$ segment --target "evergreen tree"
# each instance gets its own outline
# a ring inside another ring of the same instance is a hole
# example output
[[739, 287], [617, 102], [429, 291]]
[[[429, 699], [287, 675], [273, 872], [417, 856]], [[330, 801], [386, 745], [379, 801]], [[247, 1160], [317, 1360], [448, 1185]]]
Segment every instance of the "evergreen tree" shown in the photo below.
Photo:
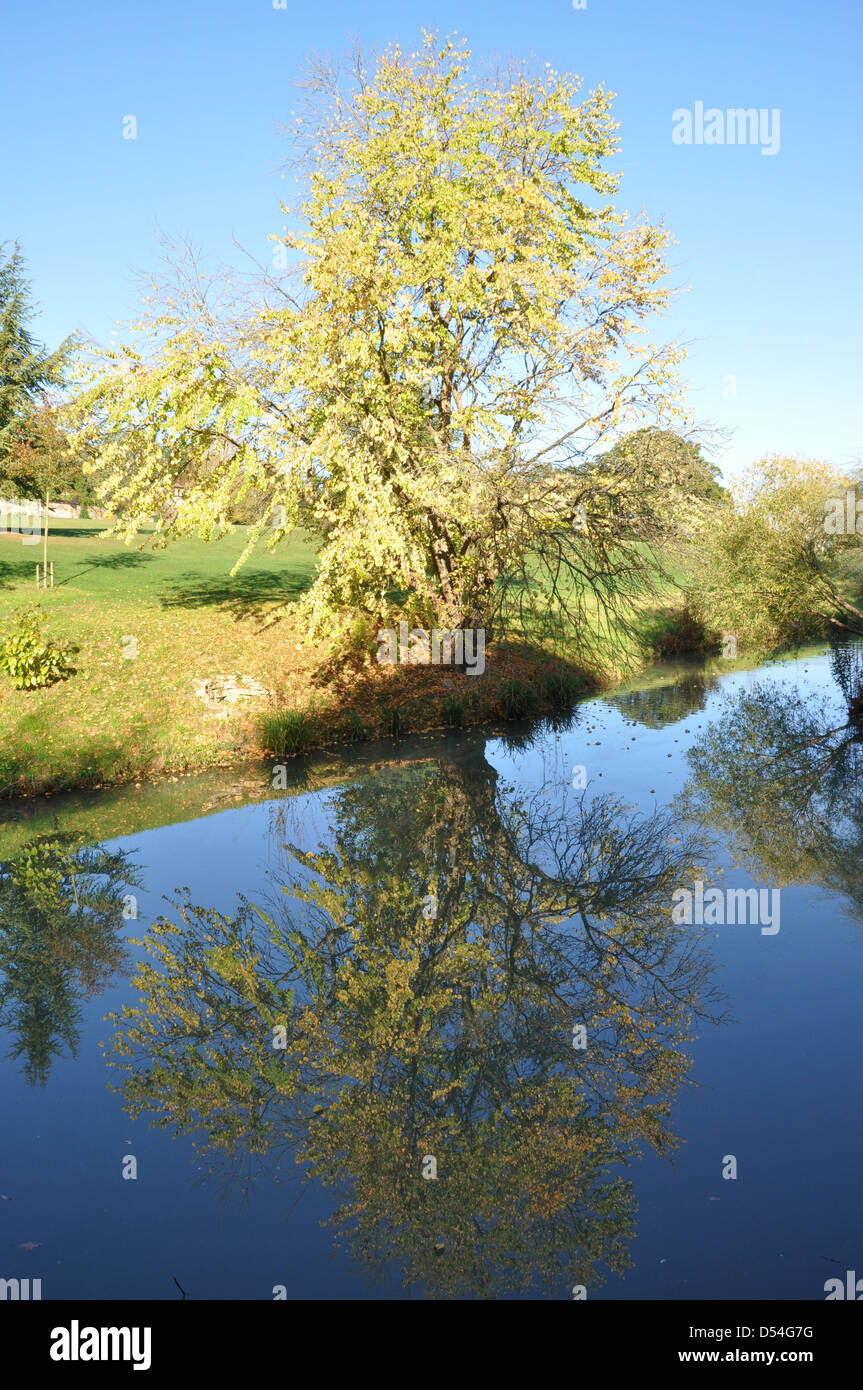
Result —
[[65, 366], [72, 349], [73, 341], [70, 337], [52, 353], [36, 341], [28, 327], [33, 311], [29, 284], [24, 275], [24, 260], [19, 246], [16, 242], [10, 255], [6, 253], [6, 244], [0, 244], [0, 477], [4, 474], [10, 450], [20, 435], [22, 427], [46, 390], [61, 383]]

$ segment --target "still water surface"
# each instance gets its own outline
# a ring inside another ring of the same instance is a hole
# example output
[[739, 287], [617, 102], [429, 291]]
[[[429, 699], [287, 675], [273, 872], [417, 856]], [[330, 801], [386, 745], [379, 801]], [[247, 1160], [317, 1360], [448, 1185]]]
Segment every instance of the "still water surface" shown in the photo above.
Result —
[[[841, 651], [716, 677], [685, 667], [581, 706], [562, 723], [412, 741], [296, 765], [279, 791], [266, 768], [2, 809], [0, 846], [0, 1277], [42, 1278], [42, 1298], [180, 1298], [174, 1279], [196, 1299], [343, 1298], [418, 1297], [567, 1298], [582, 1284], [589, 1299], [823, 1299], [825, 1280], [863, 1266], [859, 1188], [863, 889], [859, 735], [846, 725]], [[697, 886], [779, 888], [778, 932], [758, 921], [679, 924], [671, 905]]]

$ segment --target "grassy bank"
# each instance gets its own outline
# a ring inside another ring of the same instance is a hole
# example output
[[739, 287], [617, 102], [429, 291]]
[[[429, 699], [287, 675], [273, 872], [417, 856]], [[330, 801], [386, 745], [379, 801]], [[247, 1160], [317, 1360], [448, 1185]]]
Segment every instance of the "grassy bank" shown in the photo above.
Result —
[[[564, 707], [586, 690], [610, 683], [621, 673], [620, 652], [590, 669], [551, 657], [537, 642], [488, 650], [484, 677], [457, 674], [445, 667], [379, 666], [367, 646], [347, 661], [308, 644], [289, 616], [267, 628], [264, 621], [275, 608], [302, 595], [313, 579], [315, 544], [298, 533], [273, 552], [258, 555], [232, 579], [228, 576], [247, 539], [241, 529], [212, 544], [187, 539], [161, 551], [142, 550], [100, 537], [100, 523], [71, 520], [58, 524], [48, 546], [56, 577], [53, 591], [35, 591], [35, 566], [42, 553], [13, 534], [0, 534], [0, 634], [8, 631], [17, 609], [40, 602], [50, 637], [77, 644], [74, 677], [43, 690], [17, 691], [8, 677], [0, 677], [0, 794], [11, 797], [72, 788], [97, 787], [228, 765], [260, 755], [285, 756], [313, 747], [549, 712]], [[630, 638], [623, 664], [633, 672], [648, 659], [658, 633], [673, 627], [676, 596], [670, 591], [665, 613], [646, 605], [642, 633]], [[203, 701], [197, 690], [207, 681], [235, 675], [266, 687], [266, 697], [232, 706]]]

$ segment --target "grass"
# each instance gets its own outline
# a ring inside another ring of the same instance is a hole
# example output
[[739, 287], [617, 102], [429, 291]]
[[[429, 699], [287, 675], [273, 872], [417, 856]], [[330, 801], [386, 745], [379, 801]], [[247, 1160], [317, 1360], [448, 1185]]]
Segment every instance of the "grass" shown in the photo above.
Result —
[[[50, 638], [77, 644], [75, 677], [44, 690], [20, 691], [0, 676], [0, 794], [8, 797], [140, 781], [160, 775], [188, 774], [265, 755], [284, 759], [315, 746], [491, 721], [564, 708], [588, 688], [617, 679], [621, 668], [610, 659], [587, 670], [558, 659], [553, 665], [537, 630], [503, 648], [488, 647], [486, 675], [476, 678], [442, 667], [378, 666], [365, 628], [356, 631], [354, 660], [345, 661], [309, 644], [289, 613], [280, 623], [264, 626], [275, 609], [300, 597], [312, 583], [316, 561], [315, 543], [297, 532], [274, 551], [257, 553], [233, 579], [229, 573], [247, 541], [243, 527], [210, 544], [187, 538], [161, 550], [125, 546], [115, 538], [101, 539], [102, 522], [64, 519], [49, 539], [49, 558], [54, 561], [55, 589], [36, 592], [35, 569], [42, 547], [24, 546], [19, 535], [0, 533], [0, 639], [11, 630], [16, 610], [39, 603]], [[265, 703], [210, 708], [195, 691], [206, 681], [234, 674], [260, 682], [270, 694]], [[657, 624], [674, 625], [645, 602], [643, 638], [630, 639], [627, 659], [633, 671], [644, 664]]]
[[548, 670], [541, 677], [538, 689], [539, 699], [553, 710], [566, 710], [572, 707], [581, 692], [581, 688], [576, 678], [566, 669], [557, 668]]
[[303, 752], [311, 745], [313, 738], [313, 720], [308, 711], [278, 710], [262, 716], [259, 727], [263, 750], [267, 754], [278, 758], [295, 756]]
[[522, 719], [535, 712], [539, 701], [538, 692], [532, 686], [521, 680], [515, 678], [504, 681], [500, 694], [500, 706], [505, 719]]
[[342, 741], [351, 743], [361, 741], [367, 737], [368, 733], [365, 723], [356, 709], [349, 709], [345, 714], [339, 726], [339, 733]]
[[[680, 623], [684, 587], [686, 583], [685, 564], [682, 556], [667, 554], [664, 558], [665, 580], [658, 586], [633, 587], [629, 596], [629, 612], [625, 622], [619, 619], [611, 623], [596, 594], [590, 591], [583, 595], [581, 603], [573, 602], [576, 580], [564, 572], [557, 577], [559, 602], [546, 604], [543, 593], [544, 585], [539, 571], [527, 580], [532, 596], [517, 588], [510, 593], [506, 625], [520, 640], [565, 660], [571, 656], [571, 626], [579, 610], [583, 619], [582, 635], [586, 657], [592, 673], [601, 683], [610, 684], [637, 674], [662, 643], [664, 636], [675, 631]], [[532, 611], [527, 601], [531, 596], [539, 599], [540, 615]], [[686, 648], [681, 640], [680, 651]]]

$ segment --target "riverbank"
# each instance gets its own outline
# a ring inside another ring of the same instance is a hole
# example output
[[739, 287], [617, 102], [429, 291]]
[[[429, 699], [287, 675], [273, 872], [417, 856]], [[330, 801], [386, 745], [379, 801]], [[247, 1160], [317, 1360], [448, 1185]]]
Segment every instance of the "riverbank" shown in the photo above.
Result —
[[263, 552], [229, 578], [247, 538], [241, 528], [217, 542], [181, 541], [162, 551], [133, 548], [100, 536], [100, 523], [68, 519], [54, 528], [48, 547], [56, 578], [53, 590], [35, 590], [35, 554], [14, 533], [0, 536], [0, 632], [8, 631], [18, 610], [39, 603], [50, 638], [76, 644], [75, 675], [44, 690], [18, 691], [7, 677], [0, 678], [0, 798], [20, 798], [80, 788], [98, 788], [234, 766], [252, 758], [287, 757], [310, 749], [560, 712], [591, 691], [610, 687], [649, 664], [659, 636], [674, 628], [680, 593], [670, 589], [659, 605], [645, 606], [642, 626], [622, 650], [590, 666], [560, 659], [538, 643], [487, 649], [483, 674], [460, 673], [447, 666], [378, 665], [373, 644], [360, 645], [348, 659], [309, 644], [289, 614], [268, 627], [273, 611], [301, 596], [312, 582], [317, 554], [312, 540], [297, 534], [273, 552]]
[[[500, 720], [460, 729], [444, 728], [402, 737], [321, 746], [279, 764], [264, 756], [241, 759], [231, 765], [156, 774], [141, 780], [98, 787], [52, 790], [22, 798], [0, 800], [0, 860], [14, 856], [37, 836], [55, 834], [58, 826], [81, 843], [120, 839], [160, 827], [217, 815], [226, 809], [315, 793], [342, 782], [347, 775], [373, 778], [383, 769], [446, 758], [463, 759], [480, 740], [497, 737], [517, 748], [542, 736], [548, 720], [537, 718], [530, 720]], [[756, 661], [682, 658], [654, 665], [610, 691], [582, 696], [573, 713], [576, 719], [580, 708], [590, 724], [590, 709], [598, 702], [613, 705], [633, 726], [654, 730], [699, 711], [718, 689], [724, 677], [758, 668]], [[772, 658], [767, 669], [781, 678], [783, 668], [802, 658], [815, 661], [825, 651], [822, 643]], [[553, 721], [563, 729], [573, 724], [571, 716]]]

